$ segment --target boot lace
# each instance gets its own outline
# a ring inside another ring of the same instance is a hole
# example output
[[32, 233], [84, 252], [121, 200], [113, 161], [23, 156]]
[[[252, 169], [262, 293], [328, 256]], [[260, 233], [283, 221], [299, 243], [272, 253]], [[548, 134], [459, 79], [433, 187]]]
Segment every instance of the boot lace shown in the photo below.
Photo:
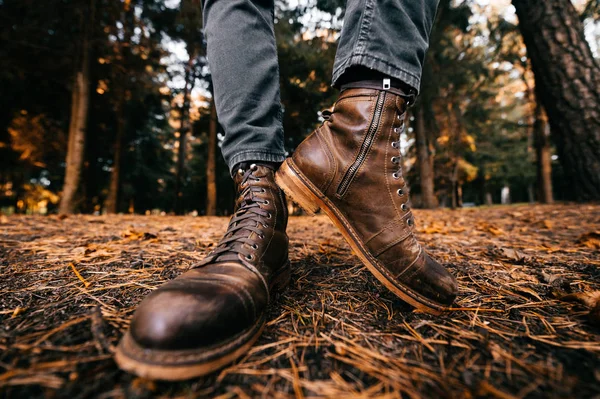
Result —
[[[251, 183], [260, 181], [260, 178], [255, 176], [254, 173], [258, 167], [253, 164], [245, 171], [241, 169], [237, 172], [243, 175], [240, 185], [242, 189], [240, 195], [242, 199], [238, 208], [230, 221], [225, 235], [216, 247], [201, 264], [213, 263], [217, 261], [238, 261], [240, 256], [247, 261], [253, 261], [256, 256], [255, 251], [259, 248], [256, 243], [256, 239], [264, 239], [264, 234], [261, 228], [269, 228], [268, 220], [272, 218], [272, 214], [267, 210], [260, 207], [261, 204], [268, 204], [269, 200], [261, 200], [254, 195], [257, 193], [264, 193], [266, 190]], [[246, 261], [246, 266], [249, 266]]]

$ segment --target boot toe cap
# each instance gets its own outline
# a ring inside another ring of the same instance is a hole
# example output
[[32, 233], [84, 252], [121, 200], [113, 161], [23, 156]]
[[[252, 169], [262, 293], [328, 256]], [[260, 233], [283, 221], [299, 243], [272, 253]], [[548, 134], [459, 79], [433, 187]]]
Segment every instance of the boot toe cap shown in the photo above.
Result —
[[215, 284], [205, 283], [194, 287], [174, 287], [170, 289], [166, 287], [157, 290], [144, 300], [135, 313], [130, 326], [131, 335], [138, 344], [146, 348], [164, 350], [179, 350], [210, 346], [231, 338], [254, 325], [260, 316], [259, 310], [253, 300], [246, 301], [244, 295], [226, 286]]
[[422, 258], [414, 265], [416, 271], [400, 276], [404, 284], [408, 286], [420, 295], [441, 305], [448, 306], [452, 305], [458, 293], [458, 283], [454, 276], [447, 271], [443, 266], [429, 256], [427, 253], [423, 252]]

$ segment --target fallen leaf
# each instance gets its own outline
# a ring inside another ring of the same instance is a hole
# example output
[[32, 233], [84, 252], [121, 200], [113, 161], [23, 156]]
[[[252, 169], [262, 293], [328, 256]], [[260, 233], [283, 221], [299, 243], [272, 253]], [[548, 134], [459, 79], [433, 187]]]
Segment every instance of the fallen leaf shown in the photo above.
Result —
[[542, 271], [541, 274], [542, 280], [546, 283], [552, 286], [552, 287], [559, 288], [562, 290], [570, 290], [570, 283], [564, 277], [546, 273]]
[[127, 229], [120, 234], [124, 238], [132, 240], [146, 240], [150, 239], [157, 238], [157, 235], [152, 233], [147, 232], [143, 232], [132, 229]]
[[84, 255], [86, 252], [86, 247], [76, 247], [71, 250], [70, 253], [74, 255]]
[[505, 231], [498, 227], [487, 223], [480, 223], [477, 225], [477, 229], [488, 232], [496, 236], [504, 235]]
[[419, 233], [426, 234], [433, 234], [444, 233], [444, 231], [440, 228], [436, 226], [429, 226], [425, 228], [420, 230]]
[[499, 249], [498, 247], [494, 249], [493, 253], [498, 257], [519, 262], [521, 262], [529, 259], [530, 258], [521, 252], [511, 248], [500, 247]]
[[547, 229], [550, 230], [553, 228], [553, 222], [549, 220], [542, 220], [537, 223], [539, 226]]
[[488, 231], [494, 235], [498, 236], [501, 235], [505, 234], [505, 233], [502, 229], [494, 227], [495, 226], [489, 226], [488, 229]]
[[582, 235], [577, 239], [576, 243], [580, 245], [581, 246], [585, 246], [589, 248], [596, 249], [600, 249], [600, 231], [596, 231], [592, 232], [589, 232]]
[[572, 302], [577, 302], [591, 308], [594, 308], [600, 304], [600, 291], [589, 291], [587, 292], [583, 292], [570, 294], [560, 297], [561, 301]]
[[559, 298], [560, 300], [568, 302], [577, 302], [591, 309], [587, 316], [590, 322], [595, 325], [600, 326], [600, 291], [590, 291], [586, 292], [575, 293], [566, 295]]

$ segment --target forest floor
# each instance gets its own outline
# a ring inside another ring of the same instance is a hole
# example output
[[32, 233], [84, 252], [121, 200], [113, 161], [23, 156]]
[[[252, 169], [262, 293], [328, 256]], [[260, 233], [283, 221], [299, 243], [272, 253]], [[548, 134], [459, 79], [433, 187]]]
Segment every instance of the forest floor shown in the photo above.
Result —
[[419, 236], [430, 252], [459, 278], [460, 291], [455, 310], [439, 318], [414, 311], [388, 291], [364, 269], [326, 217], [291, 217], [289, 229], [293, 275], [290, 287], [275, 298], [264, 333], [252, 350], [235, 364], [212, 376], [181, 383], [153, 382], [129, 375], [119, 370], [110, 356], [138, 302], [152, 289], [183, 272], [214, 246], [226, 227], [227, 218], [138, 216], [0, 217], [0, 397], [20, 398], [205, 397], [235, 398], [310, 397], [354, 398], [363, 397], [494, 397], [498, 398], [551, 397], [598, 397], [600, 391], [600, 205], [561, 205], [549, 206], [513, 206], [455, 210], [415, 211]]

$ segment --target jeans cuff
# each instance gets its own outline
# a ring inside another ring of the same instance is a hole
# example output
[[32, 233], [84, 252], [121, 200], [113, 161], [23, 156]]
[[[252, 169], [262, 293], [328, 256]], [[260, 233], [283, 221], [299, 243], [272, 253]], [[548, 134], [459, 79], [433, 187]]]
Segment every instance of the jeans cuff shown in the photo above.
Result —
[[419, 92], [420, 88], [420, 77], [416, 74], [392, 64], [375, 56], [366, 54], [356, 54], [349, 57], [339, 66], [335, 69], [333, 74], [332, 85], [336, 86], [339, 79], [347, 68], [357, 65], [364, 66], [382, 73], [394, 78], [398, 79], [412, 87]]
[[229, 159], [228, 166], [231, 174], [233, 174], [233, 170], [236, 165], [242, 162], [256, 161], [271, 162], [282, 162], [285, 160], [287, 153], [279, 153], [257, 150], [249, 150], [247, 151], [240, 152]]

